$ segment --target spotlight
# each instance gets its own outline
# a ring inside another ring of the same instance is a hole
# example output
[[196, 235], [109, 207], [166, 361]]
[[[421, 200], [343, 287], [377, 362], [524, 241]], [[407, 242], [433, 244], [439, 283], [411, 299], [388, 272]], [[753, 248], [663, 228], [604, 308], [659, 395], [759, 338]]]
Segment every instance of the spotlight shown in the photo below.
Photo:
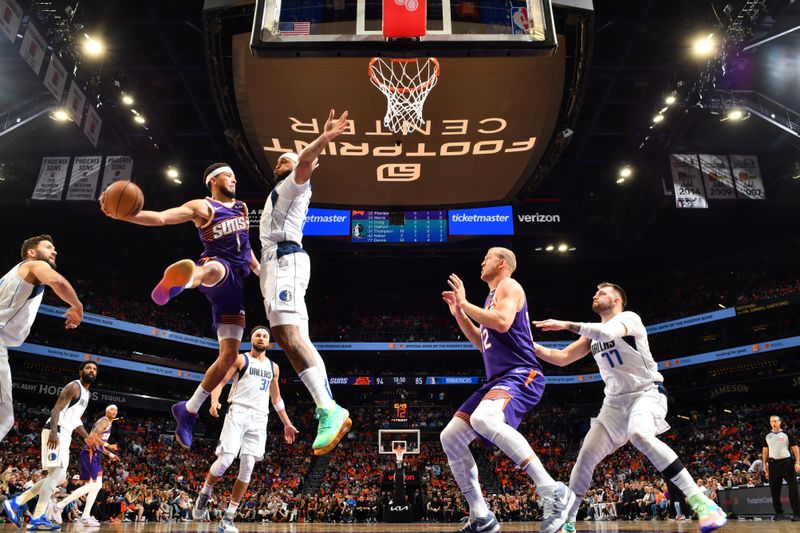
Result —
[[626, 178], [622, 177], [621, 177], [616, 180], [617, 185], [618, 184], [623, 184], [626, 180]]
[[127, 106], [131, 106], [134, 102], [133, 98], [129, 95], [123, 93], [123, 95], [121, 99], [123, 104]]
[[86, 40], [83, 45], [84, 52], [91, 57], [99, 57], [103, 54], [105, 50], [105, 46], [103, 42], [88, 35], [89, 34], [84, 34]]
[[576, 247], [570, 247], [569, 250], [571, 252], [576, 250]]
[[172, 179], [173, 183], [174, 183], [178, 185], [182, 184], [182, 181], [178, 178], [176, 177]]
[[744, 117], [744, 112], [740, 109], [732, 109], [728, 111], [726, 118], [729, 120], [734, 121], [738, 121], [743, 119]]
[[550, 244], [546, 246], [545, 249], [548, 252], [550, 252], [554, 250], [554, 246], [551, 244]]
[[693, 53], [697, 58], [705, 58], [713, 56], [716, 51], [716, 44], [713, 37], [713, 32], [704, 37], [699, 37], [694, 40], [692, 45]]
[[144, 124], [146, 121], [144, 117], [140, 115], [136, 115], [133, 120], [139, 124]]
[[664, 119], [664, 115], [660, 114], [658, 114], [654, 116], [652, 120], [653, 123], [657, 124], [663, 121]]
[[57, 109], [49, 115], [54, 120], [58, 122], [65, 122], [70, 120], [70, 116], [65, 110], [61, 109]]
[[544, 249], [541, 247], [536, 247], [534, 250], [538, 252], [542, 251]]
[[567, 244], [563, 244], [563, 243], [558, 246], [558, 251], [562, 253], [568, 251], [569, 247]]
[[622, 167], [619, 172], [619, 176], [623, 178], [627, 178], [631, 176], [632, 174], [632, 169], [630, 166], [626, 165], [627, 166]]
[[670, 95], [665, 98], [665, 104], [669, 106], [675, 103], [676, 102], [676, 98], [674, 95]]
[[179, 174], [178, 170], [171, 166], [167, 169], [166, 173], [168, 177], [173, 179], [173, 181], [178, 178], [179, 178], [180, 174]]

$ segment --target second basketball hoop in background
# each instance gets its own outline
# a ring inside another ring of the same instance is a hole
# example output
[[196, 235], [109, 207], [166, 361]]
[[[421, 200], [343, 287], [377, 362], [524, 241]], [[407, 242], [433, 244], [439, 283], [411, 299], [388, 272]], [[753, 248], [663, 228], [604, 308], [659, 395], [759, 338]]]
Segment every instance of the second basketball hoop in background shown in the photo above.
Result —
[[406, 134], [424, 126], [423, 107], [426, 99], [432, 89], [438, 81], [440, 73], [439, 61], [435, 58], [395, 59], [386, 59], [378, 57], [372, 57], [369, 64], [369, 75], [371, 82], [387, 97], [387, 108], [383, 123], [391, 132]]

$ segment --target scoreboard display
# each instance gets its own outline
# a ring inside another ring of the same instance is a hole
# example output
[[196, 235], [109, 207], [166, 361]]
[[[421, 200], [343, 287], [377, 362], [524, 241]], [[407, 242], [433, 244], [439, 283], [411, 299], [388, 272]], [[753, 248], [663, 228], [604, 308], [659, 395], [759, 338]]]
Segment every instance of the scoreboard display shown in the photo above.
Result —
[[448, 214], [446, 210], [406, 211], [398, 212], [360, 210], [351, 212], [351, 242], [376, 243], [437, 243], [446, 242], [448, 234], [447, 225]]

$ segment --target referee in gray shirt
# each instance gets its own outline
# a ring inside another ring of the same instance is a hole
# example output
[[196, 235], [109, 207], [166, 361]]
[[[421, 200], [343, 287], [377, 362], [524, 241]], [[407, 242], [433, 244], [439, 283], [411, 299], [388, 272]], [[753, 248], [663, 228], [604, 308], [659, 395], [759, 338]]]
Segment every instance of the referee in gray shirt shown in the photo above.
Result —
[[[765, 473], [768, 478], [775, 512], [774, 521], [783, 519], [783, 508], [780, 497], [783, 480], [787, 481], [793, 514], [792, 521], [800, 520], [800, 506], [798, 500], [798, 483], [795, 475], [800, 472], [800, 449], [795, 439], [781, 429], [781, 417], [774, 415], [769, 418], [772, 431], [766, 435], [766, 446], [762, 451]], [[791, 459], [794, 454], [794, 461]]]

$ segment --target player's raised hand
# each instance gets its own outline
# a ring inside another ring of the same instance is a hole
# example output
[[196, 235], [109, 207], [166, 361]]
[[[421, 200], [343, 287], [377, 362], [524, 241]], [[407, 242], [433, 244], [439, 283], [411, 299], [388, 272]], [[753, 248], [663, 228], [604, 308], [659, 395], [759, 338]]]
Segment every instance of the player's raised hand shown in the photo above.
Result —
[[291, 423], [284, 426], [284, 438], [286, 443], [290, 444], [294, 443], [295, 440], [299, 432]]
[[466, 300], [465, 289], [463, 282], [456, 274], [451, 274], [448, 279], [448, 284], [451, 288], [457, 304], [459, 307], [463, 305]]
[[564, 330], [568, 329], [569, 322], [559, 320], [551, 319], [545, 319], [547, 320], [538, 321], [534, 320], [532, 322], [535, 327], [544, 331], [557, 331]]
[[347, 125], [348, 112], [346, 110], [337, 120], [335, 117], [335, 110], [331, 108], [327, 121], [326, 121], [323, 134], [327, 141], [331, 141], [343, 133]]
[[442, 291], [442, 297], [443, 301], [448, 305], [450, 312], [453, 316], [458, 316], [460, 309], [456, 301], [454, 293], [451, 291]]
[[219, 410], [222, 406], [221, 403], [212, 400], [209, 412], [213, 417], [219, 418]]
[[62, 315], [66, 318], [65, 327], [67, 329], [73, 329], [77, 327], [81, 322], [83, 318], [83, 308], [81, 307], [72, 306]]

